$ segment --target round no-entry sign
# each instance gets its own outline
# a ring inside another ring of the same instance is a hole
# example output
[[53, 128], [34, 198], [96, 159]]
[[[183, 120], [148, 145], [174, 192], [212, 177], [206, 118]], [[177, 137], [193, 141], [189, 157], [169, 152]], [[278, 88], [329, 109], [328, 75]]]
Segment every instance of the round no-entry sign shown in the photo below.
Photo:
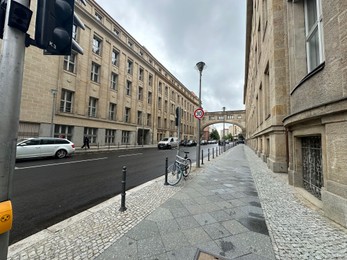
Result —
[[200, 119], [204, 116], [204, 112], [202, 108], [199, 108], [195, 110], [194, 113], [194, 117], [198, 119]]

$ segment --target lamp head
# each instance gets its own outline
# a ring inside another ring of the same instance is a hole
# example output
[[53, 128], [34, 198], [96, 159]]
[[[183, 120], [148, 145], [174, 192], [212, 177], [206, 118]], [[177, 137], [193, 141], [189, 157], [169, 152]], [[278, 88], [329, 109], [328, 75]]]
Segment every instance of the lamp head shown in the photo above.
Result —
[[201, 61], [197, 63], [196, 66], [199, 71], [202, 72], [205, 66], [205, 63]]

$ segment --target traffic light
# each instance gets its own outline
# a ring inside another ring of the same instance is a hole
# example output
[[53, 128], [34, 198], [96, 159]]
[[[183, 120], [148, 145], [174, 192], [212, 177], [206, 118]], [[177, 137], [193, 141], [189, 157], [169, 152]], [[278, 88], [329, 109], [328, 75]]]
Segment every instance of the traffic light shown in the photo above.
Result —
[[58, 55], [71, 55], [72, 39], [72, 33], [74, 18], [74, 0], [38, 0], [37, 5], [37, 11], [35, 33], [35, 39], [36, 45], [40, 48], [45, 50], [45, 54]]
[[183, 109], [182, 109], [179, 107], [176, 108], [176, 112], [175, 125], [178, 126], [179, 124], [180, 122], [181, 124], [182, 113], [183, 115]]

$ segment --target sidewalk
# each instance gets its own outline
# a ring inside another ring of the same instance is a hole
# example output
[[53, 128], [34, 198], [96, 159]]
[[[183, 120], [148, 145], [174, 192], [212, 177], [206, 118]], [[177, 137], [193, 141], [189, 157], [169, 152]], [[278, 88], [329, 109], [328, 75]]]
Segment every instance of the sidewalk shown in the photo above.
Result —
[[181, 186], [164, 186], [164, 176], [127, 192], [126, 203], [127, 210], [123, 213], [119, 212], [120, 196], [113, 198], [74, 217], [53, 226], [13, 245], [9, 249], [9, 259], [177, 259], [181, 260], [190, 259], [215, 259], [210, 255], [217, 255], [222, 259], [347, 259], [347, 232], [307, 206], [295, 196], [295, 189], [287, 185], [285, 178], [271, 172], [261, 160], [246, 146], [240, 145], [231, 149], [194, 171], [192, 179], [181, 182]]

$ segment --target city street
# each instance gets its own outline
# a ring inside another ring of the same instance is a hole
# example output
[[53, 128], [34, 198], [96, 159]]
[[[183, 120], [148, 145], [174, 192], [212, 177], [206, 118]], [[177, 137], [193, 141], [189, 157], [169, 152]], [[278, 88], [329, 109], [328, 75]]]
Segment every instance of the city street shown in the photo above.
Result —
[[120, 193], [121, 189], [122, 167], [127, 166], [127, 190], [164, 174], [166, 156], [172, 161], [177, 150], [161, 150], [153, 149], [138, 149], [104, 152], [88, 154], [78, 153], [67, 159], [59, 160], [50, 158], [46, 159], [22, 161], [16, 163], [16, 169], [14, 175], [14, 187], [12, 199], [14, 210], [14, 225], [11, 231], [11, 243], [15, 242], [82, 211]]
[[[102, 202], [109, 198], [121, 193], [122, 167], [127, 166], [127, 190], [165, 174], [165, 161], [167, 156], [170, 164], [174, 160], [177, 150], [159, 150], [155, 148], [120, 150], [92, 153], [76, 153], [72, 157], [61, 160], [51, 158], [32, 160], [24, 160], [16, 162], [16, 169], [14, 175], [14, 187], [12, 199], [14, 210], [14, 224], [10, 234], [10, 240], [12, 244], [26, 237]], [[194, 163], [196, 147], [183, 147], [180, 151], [190, 151], [189, 156]], [[205, 150], [217, 146], [215, 145], [201, 146]], [[206, 150], [203, 157], [207, 157]]]

